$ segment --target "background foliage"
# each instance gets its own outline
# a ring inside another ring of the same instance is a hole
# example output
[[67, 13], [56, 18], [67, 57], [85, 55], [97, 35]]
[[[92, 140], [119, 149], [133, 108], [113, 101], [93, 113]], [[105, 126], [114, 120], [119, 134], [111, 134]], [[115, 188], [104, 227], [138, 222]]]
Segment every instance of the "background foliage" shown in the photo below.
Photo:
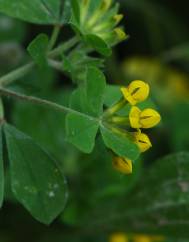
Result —
[[[11, 242], [24, 240], [37, 242], [66, 241], [108, 241], [112, 233], [119, 232], [130, 234], [145, 233], [165, 236], [165, 241], [177, 241], [184, 242], [189, 240], [188, 224], [189, 182], [189, 150], [188, 126], [189, 120], [189, 42], [187, 1], [172, 2], [141, 0], [120, 0], [121, 12], [126, 16], [122, 22], [130, 36], [128, 40], [116, 46], [111, 56], [106, 59], [104, 64], [97, 53], [91, 57], [87, 56], [85, 48], [81, 45], [77, 55], [70, 53], [69, 58], [63, 55], [63, 64], [59, 72], [49, 68], [43, 58], [39, 60], [38, 67], [21, 80], [11, 85], [10, 89], [51, 100], [68, 107], [71, 93], [73, 107], [77, 104], [77, 95], [72, 92], [83, 77], [83, 65], [94, 62], [96, 66], [103, 67], [109, 84], [125, 85], [134, 79], [143, 79], [151, 84], [153, 94], [152, 99], [162, 115], [163, 119], [161, 126], [149, 133], [154, 147], [135, 163], [133, 174], [129, 176], [121, 175], [114, 170], [111, 163], [112, 156], [103, 145], [102, 137], [98, 136], [93, 152], [85, 155], [65, 140], [66, 132], [72, 132], [75, 126], [72, 114], [66, 118], [73, 120], [73, 127], [69, 127], [65, 130], [66, 119], [64, 114], [21, 102], [16, 102], [11, 99], [4, 99], [6, 119], [20, 130], [31, 136], [38, 143], [50, 152], [50, 156], [43, 153], [38, 146], [30, 146], [30, 140], [21, 133], [8, 125], [3, 126], [4, 137], [8, 147], [8, 153], [12, 148], [20, 157], [20, 152], [26, 152], [25, 145], [38, 151], [38, 157], [31, 160], [32, 169], [36, 177], [35, 181], [44, 186], [42, 177], [50, 176], [45, 172], [43, 160], [48, 164], [49, 159], [56, 159], [59, 163], [54, 165], [60, 167], [66, 177], [69, 188], [69, 195], [67, 204], [62, 214], [48, 227], [38, 222], [16, 201], [15, 196], [21, 192], [23, 196], [23, 205], [28, 196], [14, 186], [14, 196], [10, 188], [10, 175], [7, 168], [7, 157], [3, 157], [5, 169], [5, 201], [0, 213], [0, 241]], [[29, 57], [25, 50], [29, 46], [28, 51], [35, 61], [35, 42], [30, 42], [40, 33], [50, 34], [52, 27], [41, 25], [45, 22], [51, 24], [58, 21], [63, 24], [67, 21], [70, 11], [69, 1], [63, 6], [59, 0], [55, 6], [53, 1], [42, 1], [41, 7], [29, 12], [22, 11], [22, 20], [29, 20], [31, 24], [2, 14], [0, 16], [0, 75], [5, 74], [29, 60]], [[65, 205], [65, 199], [59, 191], [56, 209], [49, 215], [37, 213], [37, 219], [42, 222], [50, 223]], [[117, 92], [108, 86], [105, 91], [105, 104], [110, 106], [112, 99], [117, 98]], [[0, 0], [0, 10], [9, 15], [15, 5], [10, 5], [13, 0], [6, 1]], [[60, 40], [66, 40], [74, 34], [66, 25], [61, 32]], [[42, 42], [37, 51], [43, 54], [48, 38], [42, 34], [36, 41]], [[89, 146], [81, 147], [82, 136], [72, 142], [78, 144], [81, 150], [89, 151], [94, 144], [88, 141]], [[14, 175], [21, 179], [20, 171], [25, 169], [18, 164], [12, 168]], [[44, 155], [40, 165], [41, 169], [36, 171], [35, 164], [32, 160]], [[105, 45], [97, 51], [106, 55], [110, 55], [110, 49]], [[40, 196], [37, 205], [47, 201], [47, 197]], [[67, 185], [60, 180], [60, 185], [63, 193]], [[95, 110], [94, 116], [100, 111], [101, 99], [99, 105]], [[15, 11], [13, 17], [18, 17], [20, 11]], [[27, 144], [23, 143], [21, 137], [27, 140]], [[70, 76], [74, 79], [75, 83], [70, 82]], [[85, 129], [85, 122], [79, 121]], [[92, 129], [92, 136], [96, 136], [96, 127], [93, 134]], [[9, 153], [10, 162], [14, 159]], [[83, 62], [78, 61], [85, 55]], [[0, 155], [2, 161], [2, 144]], [[63, 12], [59, 13], [60, 5]], [[28, 207], [29, 212], [34, 207]], [[90, 107], [86, 112], [91, 113]], [[71, 73], [76, 73], [74, 78]], [[50, 165], [49, 169], [55, 169]], [[1, 166], [0, 172], [4, 171]], [[23, 0], [22, 3], [29, 4]], [[4, 192], [0, 189], [0, 194]]]

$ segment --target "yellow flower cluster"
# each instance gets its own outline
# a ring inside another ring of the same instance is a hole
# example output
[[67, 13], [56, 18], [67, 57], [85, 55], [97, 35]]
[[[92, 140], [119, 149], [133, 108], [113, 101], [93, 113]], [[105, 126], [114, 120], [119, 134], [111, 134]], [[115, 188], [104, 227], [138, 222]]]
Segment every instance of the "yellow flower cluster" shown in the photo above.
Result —
[[150, 89], [148, 84], [140, 80], [135, 80], [127, 87], [123, 87], [122, 86], [121, 91], [126, 101], [127, 101], [132, 105], [129, 116], [130, 126], [133, 128], [138, 129], [138, 131], [135, 135], [135, 139], [141, 151], [141, 152], [145, 152], [147, 150], [152, 146], [150, 140], [146, 134], [141, 133], [140, 128], [146, 129], [151, 128], [155, 126], [160, 122], [161, 118], [160, 114], [155, 110], [150, 108], [144, 109], [145, 110], [140, 110], [137, 106], [133, 106], [135, 105], [141, 102], [142, 102], [148, 98]]
[[[112, 117], [112, 121], [118, 124], [127, 124], [132, 128], [138, 130], [132, 134], [135, 142], [138, 146], [141, 152], [145, 152], [152, 146], [151, 142], [149, 138], [146, 134], [141, 132], [141, 129], [146, 129], [151, 128], [155, 126], [160, 122], [161, 118], [160, 114], [156, 110], [149, 108], [142, 110], [136, 106], [139, 103], [144, 101], [148, 98], [150, 91], [149, 85], [141, 80], [132, 81], [128, 87], [121, 87], [121, 91], [123, 95], [123, 99], [111, 108], [109, 111], [112, 115], [121, 109], [127, 103], [131, 104], [131, 108], [129, 113], [129, 117], [123, 117], [115, 116], [117, 117]], [[132, 161], [125, 157], [123, 158], [119, 157], [115, 157], [113, 161], [114, 167], [119, 171], [125, 174], [129, 174], [132, 173]]]

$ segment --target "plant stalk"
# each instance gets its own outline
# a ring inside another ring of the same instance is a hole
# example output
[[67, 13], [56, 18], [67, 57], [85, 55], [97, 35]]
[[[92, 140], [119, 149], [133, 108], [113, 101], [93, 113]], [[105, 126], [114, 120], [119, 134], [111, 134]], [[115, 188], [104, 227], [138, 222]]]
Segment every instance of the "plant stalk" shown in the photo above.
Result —
[[9, 84], [16, 80], [17, 79], [23, 76], [33, 69], [34, 65], [35, 66], [34, 62], [31, 62], [23, 66], [18, 68], [18, 69], [12, 71], [5, 75], [0, 78], [0, 86], [4, 86]]
[[126, 100], [123, 98], [121, 98], [118, 102], [106, 110], [106, 111], [103, 115], [104, 118], [106, 118], [113, 115], [114, 114], [123, 108], [126, 104]]
[[60, 45], [56, 48], [53, 50], [49, 52], [48, 57], [53, 58], [65, 51], [71, 48], [78, 43], [79, 40], [77, 36], [74, 37], [65, 43], [64, 43]]
[[0, 94], [4, 96], [9, 96], [17, 99], [20, 100], [36, 104], [41, 106], [45, 106], [61, 112], [66, 113], [70, 113], [75, 114], [88, 119], [92, 120], [96, 122], [98, 122], [100, 121], [96, 118], [80, 112], [59, 104], [43, 99], [32, 96], [29, 96], [12, 91], [7, 89], [3, 88], [0, 87]]
[[56, 43], [57, 39], [59, 35], [61, 26], [60, 25], [56, 25], [53, 30], [51, 38], [49, 42], [48, 50], [51, 51], [49, 50], [53, 50], [52, 49]]
[[127, 125], [125, 126], [130, 125], [129, 117], [117, 116], [113, 116], [107, 121], [110, 121], [115, 124], [118, 124]]

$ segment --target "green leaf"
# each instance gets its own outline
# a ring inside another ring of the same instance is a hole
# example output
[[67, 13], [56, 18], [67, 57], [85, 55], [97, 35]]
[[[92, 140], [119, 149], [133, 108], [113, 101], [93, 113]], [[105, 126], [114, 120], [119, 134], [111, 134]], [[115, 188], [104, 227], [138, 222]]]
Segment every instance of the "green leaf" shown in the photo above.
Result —
[[[51, 153], [55, 155], [56, 159], [64, 164], [69, 156], [71, 147], [64, 139], [65, 129], [64, 125], [65, 119], [66, 114], [59, 112], [54, 112], [54, 110], [50, 110], [43, 107], [37, 107], [31, 104], [20, 102], [15, 102], [14, 109], [12, 113], [12, 122], [16, 124], [17, 128], [30, 135], [33, 139], [38, 141], [46, 149]], [[49, 94], [45, 93], [44, 95], [53, 101], [59, 103], [63, 105], [68, 106], [69, 98], [71, 94], [71, 90], [66, 90], [65, 88], [55, 92], [50, 92]], [[30, 123], [32, 119], [32, 124]], [[72, 151], [73, 156], [74, 151]], [[64, 153], [64, 156], [61, 155]]]
[[105, 126], [101, 126], [101, 132], [105, 145], [112, 150], [118, 155], [122, 157], [125, 157], [134, 161], [135, 160], [137, 159], [140, 153], [139, 149], [136, 144], [125, 135], [115, 133], [106, 127]]
[[85, 115], [75, 114], [68, 114], [66, 120], [66, 126], [67, 140], [76, 146], [77, 148], [86, 153], [90, 153], [94, 148], [96, 135], [99, 127], [99, 122], [97, 118], [101, 115], [103, 111], [103, 107], [104, 95], [106, 84], [105, 77], [101, 71], [94, 67], [89, 67], [86, 71], [85, 81], [77, 90], [73, 92], [70, 102], [70, 106], [71, 108], [80, 112]]
[[61, 3], [62, 10], [61, 23], [69, 23], [69, 20], [70, 22], [72, 12], [71, 11], [71, 4], [70, 0], [64, 0], [64, 1], [62, 0]]
[[86, 100], [85, 90], [83, 85], [80, 85], [77, 89], [72, 92], [70, 100], [70, 107], [73, 109], [78, 111], [82, 113], [88, 113], [86, 109], [87, 105]]
[[3, 157], [3, 149], [2, 134], [2, 125], [0, 128], [0, 206], [1, 208], [3, 203], [4, 197], [4, 172]]
[[99, 127], [99, 123], [95, 120], [94, 120], [89, 117], [88, 118], [86, 117], [75, 114], [68, 114], [66, 119], [66, 123], [67, 139], [70, 143], [74, 144], [77, 148], [81, 150], [82, 152], [89, 153], [93, 150], [95, 144], [95, 140], [97, 132]]
[[120, 86], [116, 85], [107, 85], [106, 88], [105, 93], [105, 97], [104, 104], [108, 107], [112, 106], [114, 104], [119, 101], [122, 96], [122, 94], [120, 90]]
[[81, 22], [80, 21], [80, 7], [78, 1], [79, 0], [71, 0], [71, 4], [73, 12], [74, 17], [77, 23]]
[[[12, 17], [13, 17], [29, 22], [39, 24], [58, 24], [66, 23], [69, 19], [71, 13], [69, 0], [64, 0], [62, 4], [62, 0], [34, 0], [30, 1], [26, 0], [21, 0], [17, 1], [13, 0], [0, 0], [0, 12], [2, 12]], [[63, 8], [64, 6], [63, 13], [61, 13], [61, 9], [63, 5]]]
[[111, 48], [107, 45], [105, 41], [96, 35], [90, 34], [86, 35], [84, 37], [87, 43], [93, 47], [96, 51], [103, 55], [108, 57], [109, 56], [112, 54]]
[[93, 1], [89, 1], [88, 11], [91, 15], [95, 13], [93, 12], [100, 8], [100, 6], [102, 3], [102, 1], [101, 0], [97, 0]]
[[87, 67], [86, 79], [85, 83], [86, 97], [86, 102], [88, 105], [88, 110], [93, 114], [96, 116], [98, 116], [102, 114], [103, 112], [104, 92], [105, 92], [106, 84], [106, 80], [104, 74], [98, 69], [94, 67], [89, 67], [88, 69]]
[[45, 34], [39, 34], [29, 45], [27, 49], [29, 53], [33, 59], [36, 64], [41, 68], [43, 68], [47, 66], [47, 60], [46, 55], [48, 47], [48, 41], [49, 43], [48, 36]]
[[12, 190], [15, 196], [20, 203], [38, 220], [43, 223], [47, 224], [51, 223], [64, 208], [67, 196], [66, 185], [64, 177], [57, 164], [48, 154], [29, 137], [6, 123], [3, 127], [5, 134], [8, 152], [8, 156], [10, 163], [11, 184]]
[[189, 150], [189, 143], [188, 132], [185, 131], [188, 130], [189, 116], [189, 103], [187, 102], [182, 102], [176, 104], [171, 111], [170, 115], [167, 117], [166, 121], [166, 125], [171, 128], [170, 135], [170, 139], [171, 147], [174, 151], [178, 151]]

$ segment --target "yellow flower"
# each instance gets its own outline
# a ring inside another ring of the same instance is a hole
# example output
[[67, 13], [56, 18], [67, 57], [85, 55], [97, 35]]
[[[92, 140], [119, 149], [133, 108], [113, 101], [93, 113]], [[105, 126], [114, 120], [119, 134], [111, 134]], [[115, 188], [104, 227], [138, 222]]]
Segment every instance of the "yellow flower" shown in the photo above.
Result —
[[153, 109], [147, 108], [149, 109], [144, 109], [142, 112], [138, 107], [134, 106], [133, 108], [132, 106], [129, 116], [130, 124], [132, 128], [138, 128], [136, 129], [143, 128], [151, 128], [155, 126], [160, 122], [161, 118], [160, 114], [156, 111]]
[[150, 237], [145, 235], [135, 235], [133, 239], [133, 242], [152, 242], [152, 241]]
[[165, 240], [165, 238], [161, 236], [155, 236], [141, 235], [134, 235], [133, 240], [133, 242], [161, 242]]
[[125, 99], [132, 105], [136, 105], [138, 103], [143, 101], [148, 98], [150, 89], [148, 84], [140, 80], [136, 80], [132, 82], [131, 82], [129, 86], [127, 87], [123, 87], [122, 86], [121, 91]]
[[150, 236], [152, 241], [155, 242], [160, 242], [165, 241], [165, 237], [161, 236], [154, 235], [156, 236]]
[[150, 148], [152, 147], [152, 145], [149, 138], [146, 134], [142, 133], [139, 131], [140, 132], [136, 132], [134, 135], [135, 137], [135, 141], [139, 148], [141, 152], [145, 152], [146, 151]]
[[111, 235], [109, 241], [110, 242], [128, 242], [129, 240], [127, 236], [125, 235], [127, 234], [121, 233], [115, 233]]
[[126, 174], [131, 174], [132, 172], [132, 161], [126, 158], [118, 157], [114, 157], [113, 160], [113, 167], [120, 172]]

